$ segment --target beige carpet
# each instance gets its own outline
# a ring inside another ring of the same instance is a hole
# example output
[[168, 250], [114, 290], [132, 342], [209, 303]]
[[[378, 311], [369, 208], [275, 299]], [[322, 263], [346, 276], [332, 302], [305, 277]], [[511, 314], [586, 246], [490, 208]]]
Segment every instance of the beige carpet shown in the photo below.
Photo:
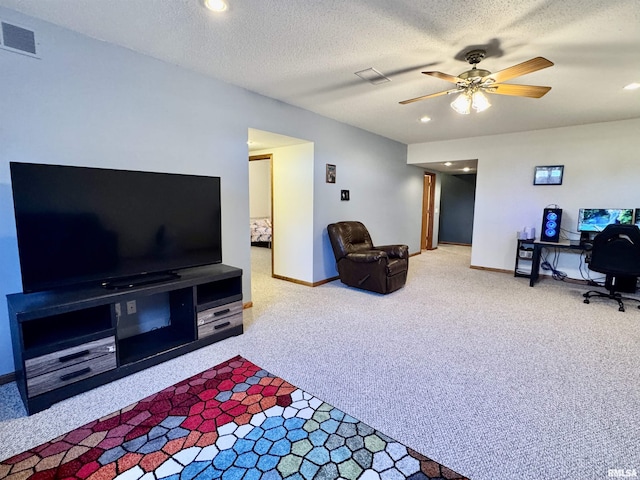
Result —
[[253, 247], [253, 309], [246, 311], [245, 334], [219, 343], [70, 399], [32, 417], [25, 417], [13, 383], [0, 388], [0, 457], [4, 458], [52, 438], [234, 356], [241, 355], [432, 458], [473, 479], [607, 479], [608, 469], [640, 469], [640, 355], [640, 311], [631, 305], [625, 313], [618, 312], [616, 304], [604, 301], [582, 304], [583, 287], [545, 279], [533, 289], [526, 280], [506, 274], [469, 269], [470, 248], [443, 246], [411, 258], [407, 287], [386, 297], [349, 288], [337, 282], [311, 288], [269, 278], [269, 250]]

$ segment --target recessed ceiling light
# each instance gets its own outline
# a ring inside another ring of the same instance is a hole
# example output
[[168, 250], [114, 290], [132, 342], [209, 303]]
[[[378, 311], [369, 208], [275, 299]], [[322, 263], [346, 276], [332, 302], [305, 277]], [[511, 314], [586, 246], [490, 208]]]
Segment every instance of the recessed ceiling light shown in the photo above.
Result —
[[432, 120], [431, 119], [431, 118], [427, 116], [423, 116], [418, 120], [422, 123], [427, 123]]
[[204, 0], [204, 3], [205, 7], [212, 11], [217, 12], [222, 12], [227, 11], [228, 7], [227, 3], [223, 0]]
[[625, 86], [624, 89], [629, 90], [634, 90], [640, 88], [640, 83], [633, 82], [635, 83], [631, 83]]
[[464, 167], [463, 170], [465, 172], [469, 172], [470, 170], [470, 168], [468, 167]]
[[452, 165], [452, 162], [445, 162], [444, 165], [448, 167]]

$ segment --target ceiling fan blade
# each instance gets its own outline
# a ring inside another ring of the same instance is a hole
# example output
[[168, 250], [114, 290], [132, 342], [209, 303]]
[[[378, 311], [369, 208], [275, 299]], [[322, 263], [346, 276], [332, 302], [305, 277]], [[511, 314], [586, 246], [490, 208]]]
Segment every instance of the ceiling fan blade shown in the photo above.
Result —
[[537, 71], [554, 65], [552, 62], [542, 57], [537, 57], [527, 61], [486, 76], [481, 79], [482, 83], [490, 79], [491, 79], [496, 83], [500, 83], [508, 80], [517, 77]]
[[399, 103], [404, 105], [423, 100], [449, 94], [454, 93], [458, 91], [457, 87], [456, 89], [453, 89], [436, 93], [432, 94], [430, 94], [399, 102]]
[[437, 71], [429, 71], [425, 72], [422, 72], [423, 74], [433, 76], [437, 78], [439, 78], [449, 82], [454, 83], [465, 82], [462, 78], [441, 72]]
[[496, 94], [534, 98], [539, 98], [545, 95], [552, 87], [542, 86], [519, 85], [505, 84], [492, 84], [486, 90], [487, 93]]

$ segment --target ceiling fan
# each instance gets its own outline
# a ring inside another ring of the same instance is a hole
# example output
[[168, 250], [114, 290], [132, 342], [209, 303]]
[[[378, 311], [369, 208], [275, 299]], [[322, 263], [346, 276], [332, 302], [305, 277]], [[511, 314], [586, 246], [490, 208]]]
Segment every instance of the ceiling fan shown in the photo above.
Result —
[[552, 62], [542, 57], [537, 57], [495, 73], [475, 67], [486, 55], [486, 50], [476, 49], [468, 52], [465, 56], [466, 61], [471, 64], [472, 68], [456, 76], [436, 71], [421, 72], [431, 76], [456, 84], [456, 88], [399, 102], [404, 105], [423, 100], [449, 94], [460, 94], [451, 104], [453, 109], [462, 114], [469, 114], [472, 108], [478, 112], [485, 110], [491, 106], [484, 93], [539, 98], [546, 94], [552, 87], [540, 86], [505, 84], [502, 82], [555, 65]]

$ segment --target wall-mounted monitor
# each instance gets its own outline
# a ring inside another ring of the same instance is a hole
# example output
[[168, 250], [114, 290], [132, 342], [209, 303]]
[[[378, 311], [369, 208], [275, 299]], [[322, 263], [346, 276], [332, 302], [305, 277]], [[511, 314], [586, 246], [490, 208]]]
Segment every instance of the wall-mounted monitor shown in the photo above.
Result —
[[632, 224], [634, 221], [634, 209], [605, 209], [585, 208], [579, 210], [578, 227], [578, 232], [601, 232], [608, 224]]
[[563, 175], [564, 165], [556, 165], [554, 166], [535, 166], [534, 178], [533, 185], [561, 185], [563, 180]]

